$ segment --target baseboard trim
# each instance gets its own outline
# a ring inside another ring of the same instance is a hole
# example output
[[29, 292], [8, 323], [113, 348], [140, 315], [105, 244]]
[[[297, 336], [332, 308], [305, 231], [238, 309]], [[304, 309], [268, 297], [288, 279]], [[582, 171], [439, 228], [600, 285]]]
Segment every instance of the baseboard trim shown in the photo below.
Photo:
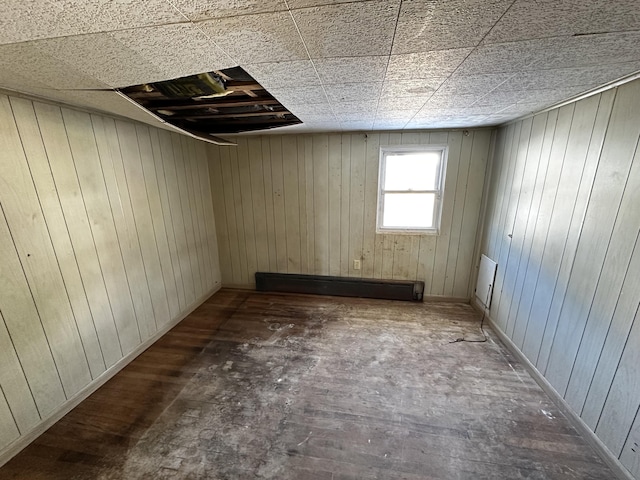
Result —
[[[537, 383], [549, 396], [562, 413], [567, 417], [572, 424], [611, 469], [619, 480], [636, 480], [618, 459], [606, 446], [570, 406], [564, 399], [511, 340], [497, 325], [493, 319], [488, 315], [484, 317], [498, 337], [507, 348], [527, 369]], [[479, 305], [475, 300], [471, 300], [471, 305], [478, 311], [483, 312], [483, 306]]]
[[136, 349], [125, 356], [73, 396], [57, 408], [52, 414], [12, 443], [0, 451], [0, 468], [79, 404], [107, 382], [132, 361], [201, 305], [211, 296], [220, 290], [221, 286], [219, 284], [204, 295], [197, 299], [174, 319], [160, 329], [151, 337], [139, 345]]

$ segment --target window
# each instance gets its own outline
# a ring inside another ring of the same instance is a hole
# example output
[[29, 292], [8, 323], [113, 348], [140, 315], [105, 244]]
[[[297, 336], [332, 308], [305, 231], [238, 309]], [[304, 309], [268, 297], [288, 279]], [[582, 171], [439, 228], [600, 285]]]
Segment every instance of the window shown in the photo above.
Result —
[[439, 232], [445, 172], [448, 146], [436, 145], [426, 146], [395, 146], [381, 147], [380, 156], [379, 189], [378, 196], [377, 233], [404, 233], [439, 234]]

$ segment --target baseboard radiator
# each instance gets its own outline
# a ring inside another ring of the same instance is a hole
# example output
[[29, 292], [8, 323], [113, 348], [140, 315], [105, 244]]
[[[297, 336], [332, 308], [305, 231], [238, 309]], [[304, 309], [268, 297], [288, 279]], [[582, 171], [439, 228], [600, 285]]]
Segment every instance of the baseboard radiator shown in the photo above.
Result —
[[422, 301], [424, 290], [424, 281], [407, 281], [372, 279], [328, 276], [257, 272], [255, 275], [257, 291], [330, 295], [383, 299], [412, 301]]

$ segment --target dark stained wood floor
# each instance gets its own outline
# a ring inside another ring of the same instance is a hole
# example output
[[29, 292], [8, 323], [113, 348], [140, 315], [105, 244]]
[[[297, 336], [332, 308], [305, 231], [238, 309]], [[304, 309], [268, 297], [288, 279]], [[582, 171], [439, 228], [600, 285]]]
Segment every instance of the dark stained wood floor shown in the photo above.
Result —
[[487, 343], [448, 343], [463, 336], [477, 337], [480, 317], [466, 304], [426, 304], [290, 295], [274, 295], [223, 289], [0, 470], [0, 479], [225, 479], [331, 480], [406, 479], [613, 479], [613, 475], [526, 372], [490, 332]]

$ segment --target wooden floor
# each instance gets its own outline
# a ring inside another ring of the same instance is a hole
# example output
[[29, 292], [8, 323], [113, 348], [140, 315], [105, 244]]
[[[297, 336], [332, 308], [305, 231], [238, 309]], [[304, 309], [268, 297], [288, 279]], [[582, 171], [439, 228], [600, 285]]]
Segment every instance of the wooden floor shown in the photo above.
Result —
[[613, 479], [613, 475], [526, 372], [490, 333], [487, 343], [450, 342], [460, 337], [478, 338], [479, 316], [466, 304], [417, 304], [400, 302], [289, 295], [273, 295], [223, 289], [0, 470], [0, 479], [276, 479], [314, 480], [419, 479]]

